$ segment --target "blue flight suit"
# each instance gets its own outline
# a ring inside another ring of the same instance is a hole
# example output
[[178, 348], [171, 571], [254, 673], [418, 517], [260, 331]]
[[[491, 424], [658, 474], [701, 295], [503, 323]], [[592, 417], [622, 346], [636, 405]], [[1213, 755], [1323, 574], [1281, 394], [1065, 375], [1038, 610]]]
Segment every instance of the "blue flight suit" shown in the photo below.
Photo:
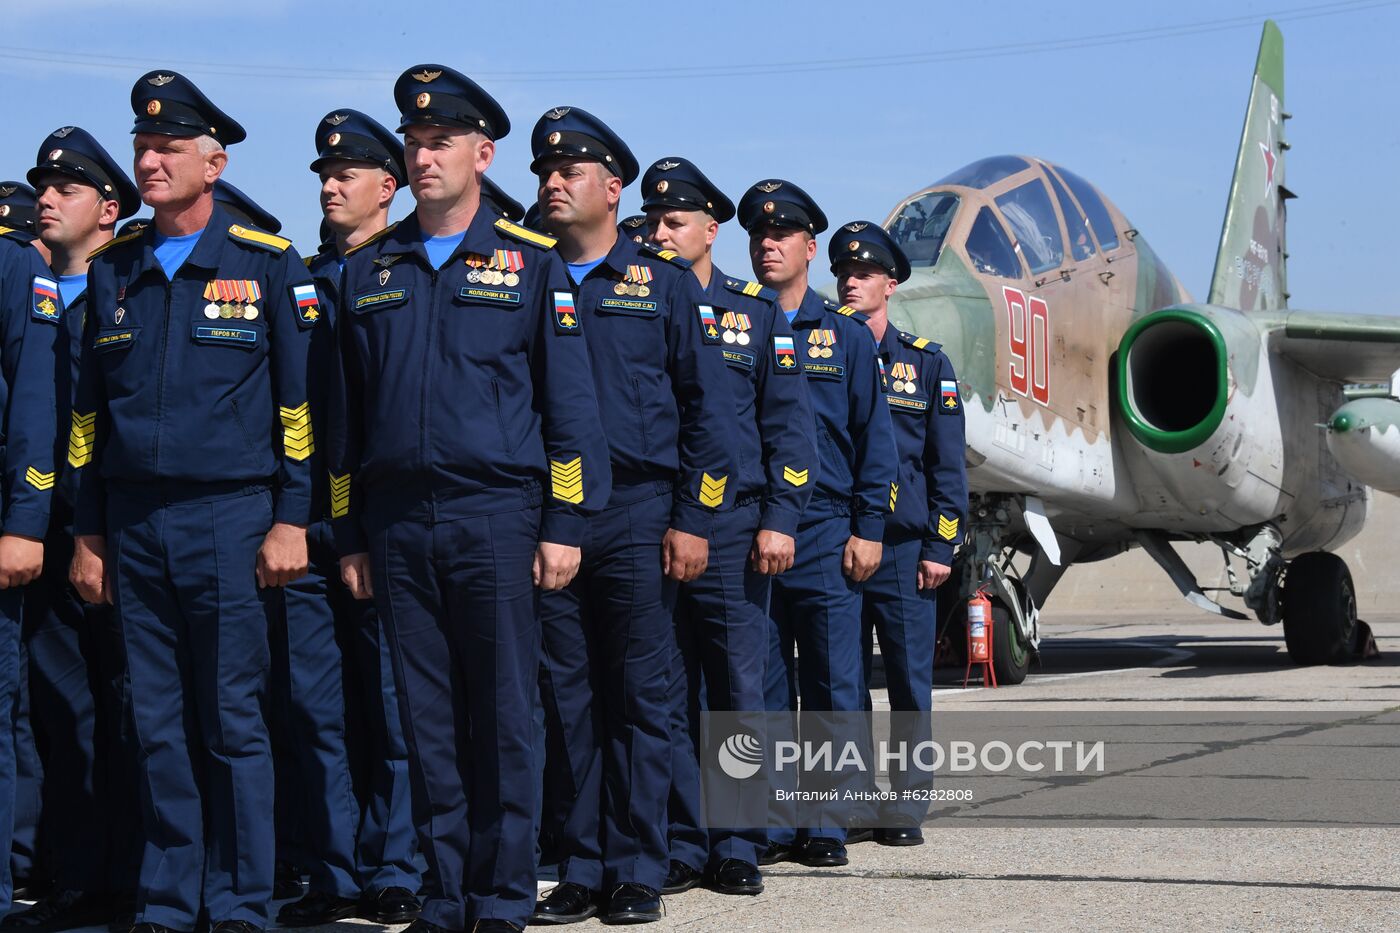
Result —
[[[815, 415], [819, 468], [814, 492], [799, 524], [795, 567], [774, 580], [765, 696], [768, 711], [797, 710], [799, 693], [803, 711], [858, 711], [864, 709], [864, 681], [861, 668], [860, 587], [842, 572], [842, 557], [849, 536], [880, 542], [898, 494], [894, 438], [887, 405], [882, 403], [882, 379], [876, 345], [862, 314], [823, 299], [809, 288], [792, 322], [798, 352], [807, 354], [802, 366]], [[845, 826], [831, 825], [808, 829], [808, 836], [845, 840]], [[769, 830], [770, 844], [792, 844], [796, 830], [787, 827]]]
[[235, 920], [266, 926], [273, 879], [273, 772], [263, 708], [269, 664], [267, 589], [259, 590], [255, 576], [257, 552], [274, 521], [306, 526], [312, 517], [312, 486], [321, 461], [312, 427], [307, 376], [321, 315], [315, 304], [298, 302], [314, 286], [288, 240], [236, 224], [217, 203], [192, 252], [169, 278], [155, 256], [155, 226], [111, 241], [92, 255], [78, 392], [71, 419], [68, 463], [78, 474], [75, 535], [105, 535], [108, 579], [126, 647], [133, 719], [140, 750], [143, 835], [137, 920], [190, 931], [203, 906], [212, 922]]
[[740, 447], [734, 509], [715, 516], [710, 537], [710, 563], [701, 578], [680, 587], [677, 621], [678, 648], [672, 695], [672, 788], [670, 798], [670, 858], [701, 871], [730, 857], [756, 864], [767, 840], [763, 828], [706, 830], [702, 773], [697, 757], [701, 703], [710, 710], [752, 712], [764, 709], [764, 672], [768, 651], [768, 610], [772, 576], [754, 571], [749, 557], [757, 532], [766, 529], [796, 538], [799, 521], [816, 484], [817, 461], [811, 401], [799, 367], [779, 367], [773, 336], [793, 337], [793, 329], [776, 303], [777, 293], [755, 283], [729, 277], [715, 267], [705, 293], [729, 372], [738, 416], [730, 425]]
[[[446, 264], [431, 268], [415, 215], [348, 253], [342, 281], [340, 321], [345, 401], [334, 410], [345, 426], [336, 429], [330, 500], [341, 554], [369, 552], [376, 605], [391, 646], [412, 778], [415, 819], [428, 865], [421, 918], [450, 930], [468, 930], [477, 919], [528, 920], [535, 904], [535, 761], [533, 734], [540, 649], [539, 592], [532, 583], [532, 563], [540, 542], [580, 546], [591, 514], [607, 500], [611, 479], [584, 334], [553, 240], [479, 209]], [[504, 281], [482, 282], [481, 272], [511, 269]]]
[[[0, 226], [0, 405], [5, 423], [0, 533], [42, 540], [48, 531], [51, 494], [56, 480], [54, 449], [56, 433], [55, 374], [61, 312], [56, 282], [27, 235]], [[16, 712], [20, 692], [21, 634], [24, 589], [13, 587], [0, 590], [0, 855], [0, 913], [11, 908], [13, 891], [9, 854], [15, 811], [17, 776]]]
[[586, 329], [613, 472], [613, 491], [606, 509], [589, 524], [580, 573], [566, 590], [545, 594], [542, 609], [545, 647], [540, 690], [545, 709], [548, 757], [545, 824], [553, 830], [560, 879], [599, 892], [625, 882], [661, 889], [668, 871], [667, 806], [671, 775], [669, 692], [674, 654], [675, 583], [662, 574], [661, 543], [668, 528], [709, 538], [715, 513], [732, 505], [736, 455], [733, 427], [736, 409], [718, 335], [709, 338], [700, 317], [707, 300], [688, 263], [675, 254], [619, 236], [600, 264], [577, 285], [575, 302]]
[[63, 466], [73, 395], [78, 377], [83, 325], [88, 307], [86, 290], [64, 306], [55, 354], [56, 417], [55, 426], [55, 462], [60, 464], [60, 479], [54, 490], [42, 576], [26, 590], [24, 635], [28, 652], [32, 718], [43, 768], [42, 794], [44, 802], [41, 841], [56, 889], [113, 895], [126, 903], [134, 899], [141, 853], [137, 784], [138, 760], [127, 720], [125, 655], [120, 628], [109, 606], [86, 605], [67, 579], [73, 552], [72, 520], [77, 477]]
[[[951, 566], [967, 514], [964, 413], [953, 366], [936, 342], [888, 326], [878, 345], [887, 378], [886, 393], [896, 440], [900, 492], [893, 515], [886, 523], [882, 564], [862, 591], [863, 659], [867, 709], [873, 662], [873, 635], [879, 642], [891, 711], [930, 711], [936, 625], [935, 589], [917, 590], [918, 563], [923, 560]], [[875, 817], [879, 826], [911, 826], [920, 824], [929, 807], [926, 799], [883, 801]], [[892, 772], [892, 789], [898, 791], [932, 786], [922, 774]], [[909, 747], [932, 736], [910, 734], [903, 737]]]

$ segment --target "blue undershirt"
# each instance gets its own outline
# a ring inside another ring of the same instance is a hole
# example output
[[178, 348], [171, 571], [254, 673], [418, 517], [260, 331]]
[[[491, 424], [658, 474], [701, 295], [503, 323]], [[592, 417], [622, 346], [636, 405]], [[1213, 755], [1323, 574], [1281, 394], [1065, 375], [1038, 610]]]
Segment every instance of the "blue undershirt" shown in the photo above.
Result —
[[430, 263], [433, 269], [441, 269], [464, 239], [466, 231], [465, 229], [459, 233], [436, 237], [423, 235], [422, 241]]
[[192, 234], [181, 236], [164, 236], [157, 231], [155, 238], [154, 253], [168, 279], [172, 277], [193, 251], [203, 229]]
[[784, 313], [789, 323], [793, 321], [800, 310], [800, 308], [789, 311], [784, 310], [783, 314]]
[[597, 259], [582, 263], [570, 263], [566, 264], [570, 275], [575, 285], [581, 284], [584, 278], [595, 268], [603, 262], [604, 256]]
[[59, 275], [58, 280], [58, 288], [65, 309], [70, 306], [85, 292], [87, 281], [87, 272], [73, 275]]

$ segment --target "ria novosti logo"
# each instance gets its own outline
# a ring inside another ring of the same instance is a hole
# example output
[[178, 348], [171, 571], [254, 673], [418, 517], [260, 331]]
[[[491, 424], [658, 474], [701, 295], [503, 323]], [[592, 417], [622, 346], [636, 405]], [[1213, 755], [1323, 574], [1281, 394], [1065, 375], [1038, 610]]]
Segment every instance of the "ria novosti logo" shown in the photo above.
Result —
[[748, 733], [740, 732], [732, 735], [724, 741], [717, 753], [718, 762], [723, 772], [732, 779], [743, 780], [754, 776], [762, 768], [764, 755], [762, 745], [756, 737]]

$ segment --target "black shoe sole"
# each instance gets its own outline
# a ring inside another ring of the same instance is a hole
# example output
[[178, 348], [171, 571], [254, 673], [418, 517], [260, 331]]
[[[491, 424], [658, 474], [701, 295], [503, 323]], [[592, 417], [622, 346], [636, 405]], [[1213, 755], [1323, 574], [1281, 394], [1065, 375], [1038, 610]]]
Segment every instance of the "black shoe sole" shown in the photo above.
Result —
[[529, 925], [564, 925], [576, 923], [592, 918], [598, 913], [595, 907], [583, 913], [571, 915], [563, 915], [534, 913], [529, 920]]
[[686, 892], [694, 888], [700, 884], [702, 879], [697, 876], [678, 886], [665, 886], [661, 888], [662, 895], [673, 895]]
[[788, 862], [798, 861], [795, 850], [789, 850], [776, 857], [760, 856], [757, 864], [761, 867], [766, 867], [783, 863]]
[[409, 922], [418, 919], [422, 908], [410, 910], [388, 913], [381, 913], [375, 914], [358, 912], [353, 915], [357, 918], [382, 925], [395, 925]]
[[924, 844], [924, 839], [920, 837], [906, 839], [893, 839], [895, 840], [879, 839], [874, 840], [880, 845], [890, 847], [908, 847], [922, 845]]
[[724, 895], [747, 896], [755, 896], [763, 893], [764, 889], [764, 884], [760, 882], [758, 885], [723, 885], [716, 883], [710, 884], [710, 890]]
[[832, 867], [842, 867], [849, 864], [849, 857], [829, 857], [815, 858], [805, 857], [797, 860], [804, 866], [817, 868]]
[[285, 917], [279, 914], [276, 920], [278, 926], [284, 928], [299, 928], [317, 926], [333, 923], [343, 919], [356, 918], [359, 913], [359, 905], [352, 905], [345, 908], [340, 908], [313, 918], [309, 917]]
[[600, 918], [602, 923], [606, 925], [627, 925], [647, 923], [660, 921], [663, 916], [662, 912], [639, 912], [628, 911], [605, 915]]

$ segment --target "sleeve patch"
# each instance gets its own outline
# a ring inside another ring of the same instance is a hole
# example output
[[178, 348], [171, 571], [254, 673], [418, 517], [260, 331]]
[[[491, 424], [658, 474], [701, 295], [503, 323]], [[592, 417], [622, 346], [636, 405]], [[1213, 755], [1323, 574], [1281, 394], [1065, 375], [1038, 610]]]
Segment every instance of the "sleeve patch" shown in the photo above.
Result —
[[51, 323], [57, 323], [61, 318], [58, 287], [56, 282], [42, 276], [34, 276], [32, 282], [32, 310], [34, 318]]
[[716, 478], [707, 473], [703, 473], [700, 486], [699, 501], [703, 506], [713, 509], [718, 509], [722, 504], [727, 483], [727, 475], [722, 475]]
[[697, 311], [699, 316], [704, 344], [720, 344], [721, 336], [713, 307], [708, 305], [697, 305]]
[[583, 500], [582, 457], [576, 457], [568, 462], [551, 459], [549, 463], [550, 469], [551, 493], [554, 498], [563, 502], [579, 505]]
[[956, 381], [952, 380], [940, 380], [940, 389], [939, 411], [944, 414], [957, 414], [961, 408], [959, 393]]
[[783, 471], [783, 478], [786, 482], [795, 487], [802, 487], [808, 482], [809, 476], [809, 469], [796, 470], [790, 466], [784, 466]]
[[577, 334], [581, 332], [575, 297], [571, 291], [556, 291], [552, 293], [553, 317], [556, 335], [568, 335]]
[[27, 468], [25, 475], [25, 480], [36, 489], [42, 491], [48, 491], [54, 486], [56, 474], [55, 472], [42, 472], [32, 465]]
[[789, 335], [772, 335], [773, 345], [774, 365], [776, 373], [794, 373], [798, 371], [798, 366], [794, 338]]
[[347, 473], [339, 476], [332, 473], [329, 477], [331, 513], [331, 519], [344, 518], [349, 514], [349, 508], [351, 485], [351, 475]]
[[310, 412], [309, 402], [305, 402], [293, 408], [279, 407], [279, 414], [283, 430], [284, 455], [290, 460], [305, 461], [315, 451]]
[[958, 535], [959, 525], [959, 520], [956, 518], [950, 518], [940, 515], [938, 521], [938, 534], [943, 539], [950, 542], [955, 541]]
[[299, 323], [306, 327], [314, 326], [321, 318], [320, 303], [315, 284], [307, 282], [290, 287], [291, 299], [296, 312]]
[[889, 505], [889, 511], [894, 514], [896, 507], [897, 497], [899, 490], [899, 484], [892, 482], [890, 486]]
[[71, 415], [71, 421], [68, 456], [68, 464], [76, 469], [84, 466], [92, 460], [95, 442], [96, 413], [81, 414], [75, 410]]

